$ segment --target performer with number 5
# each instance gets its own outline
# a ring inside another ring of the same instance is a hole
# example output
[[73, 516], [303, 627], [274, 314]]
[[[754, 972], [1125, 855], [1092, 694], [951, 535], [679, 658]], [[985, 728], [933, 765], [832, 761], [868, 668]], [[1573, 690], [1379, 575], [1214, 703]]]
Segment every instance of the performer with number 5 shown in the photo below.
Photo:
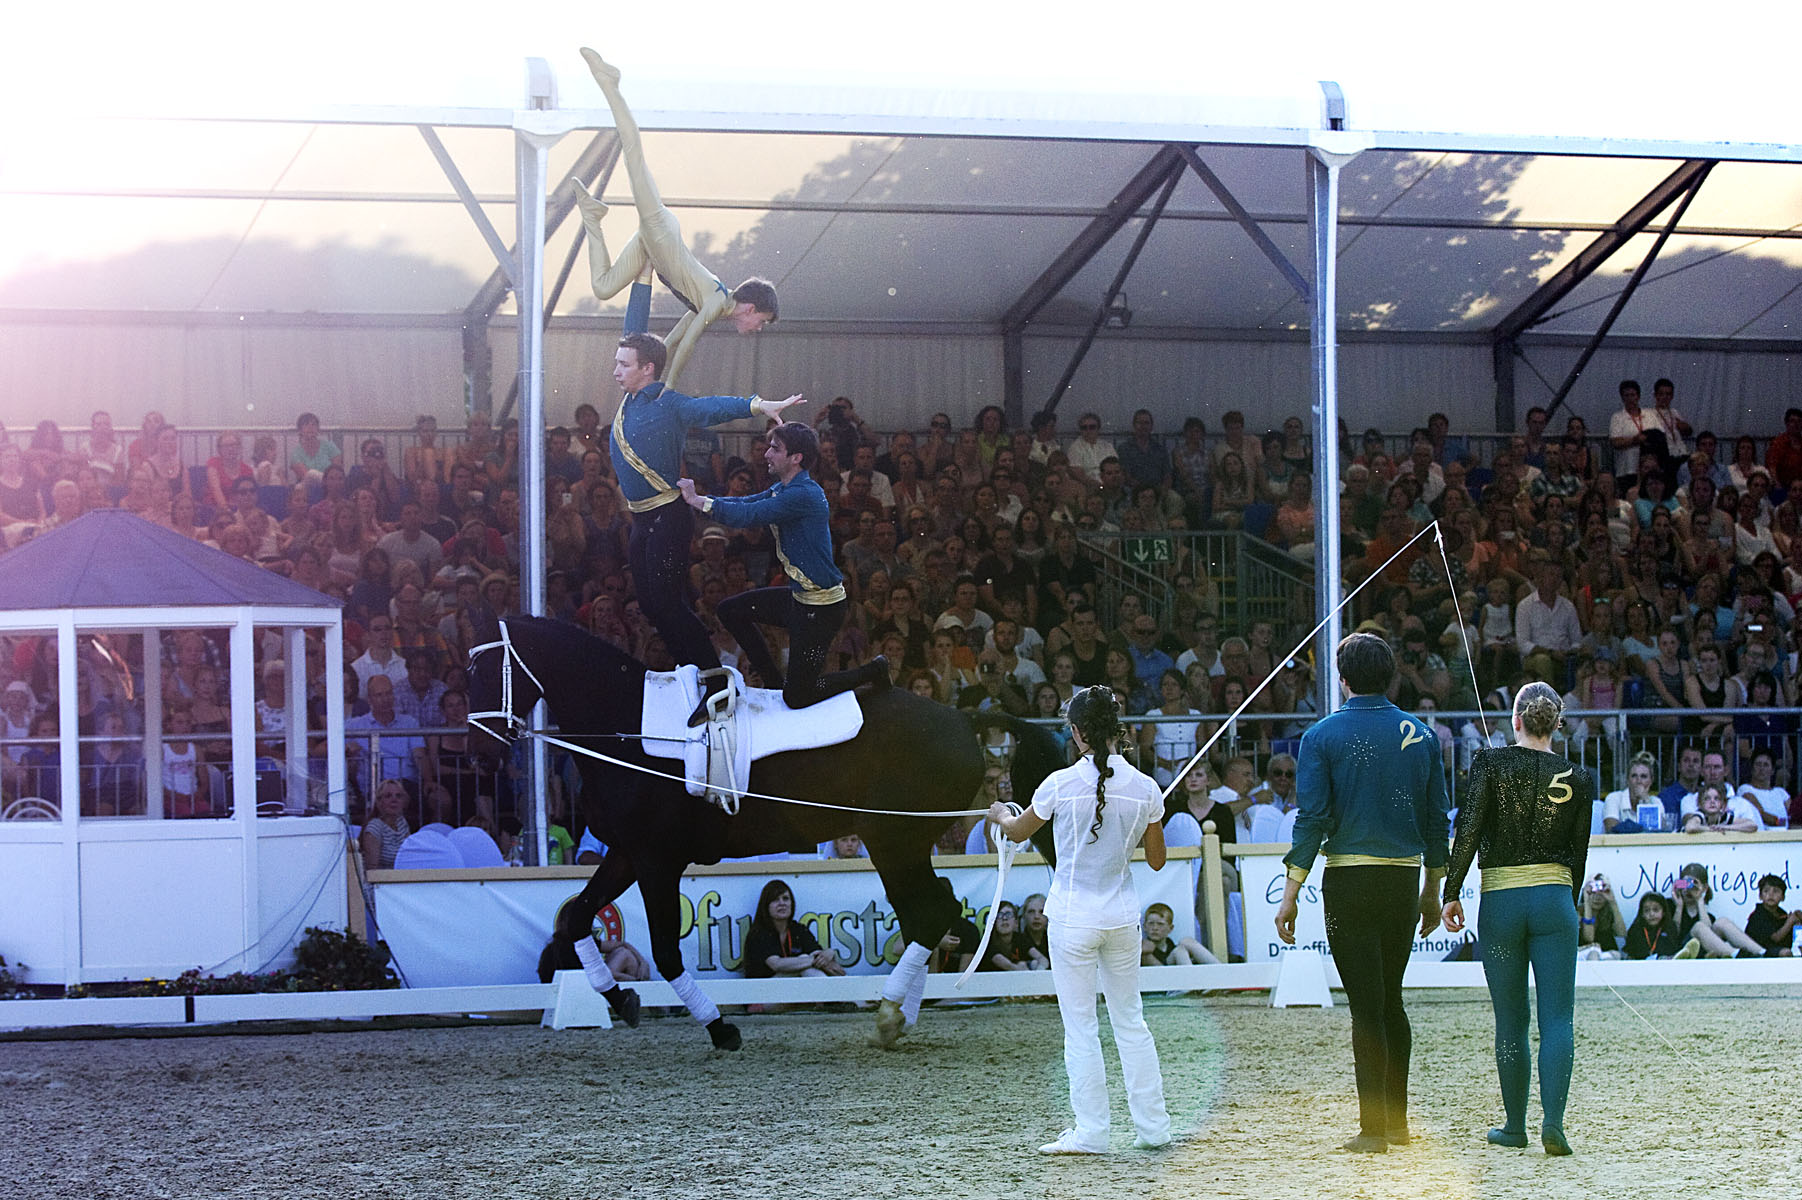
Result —
[[1574, 1061], [1574, 993], [1579, 924], [1576, 906], [1583, 885], [1595, 788], [1590, 771], [1549, 751], [1550, 738], [1562, 719], [1563, 702], [1552, 686], [1537, 681], [1522, 688], [1515, 699], [1512, 721], [1517, 745], [1477, 752], [1459, 816], [1446, 884], [1445, 927], [1455, 933], [1465, 926], [1459, 891], [1474, 857], [1480, 857], [1483, 900], [1479, 917], [1484, 969], [1495, 1012], [1495, 1055], [1505, 1111], [1505, 1124], [1488, 1132], [1489, 1143], [1517, 1148], [1527, 1146], [1525, 1120], [1530, 1076], [1528, 1032], [1528, 966], [1532, 965], [1540, 1031], [1539, 1072], [1543, 1112], [1542, 1143], [1548, 1156], [1572, 1153], [1562, 1127]]

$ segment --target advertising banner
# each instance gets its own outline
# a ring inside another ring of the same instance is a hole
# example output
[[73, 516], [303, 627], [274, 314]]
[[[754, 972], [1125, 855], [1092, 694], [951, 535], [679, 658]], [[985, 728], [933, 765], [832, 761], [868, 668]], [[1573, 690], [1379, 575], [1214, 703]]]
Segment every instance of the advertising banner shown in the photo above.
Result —
[[[377, 923], [409, 987], [537, 982], [536, 968], [559, 905], [582, 889], [582, 879], [521, 877], [517, 879], [386, 882], [375, 886]], [[796, 919], [853, 974], [886, 974], [904, 949], [898, 921], [875, 872], [865, 864], [847, 864], [847, 870], [784, 872], [782, 862], [770, 862], [766, 873], [693, 874], [680, 881], [681, 950], [687, 969], [699, 979], [742, 975], [744, 942], [761, 888], [771, 879], [784, 879], [796, 895]], [[1173, 860], [1159, 873], [1139, 862], [1132, 866], [1141, 907], [1163, 901], [1179, 916], [1179, 932], [1193, 933], [1192, 875], [1187, 861]], [[968, 919], [982, 926], [993, 898], [996, 872], [992, 865], [941, 867], [938, 874], [949, 879]], [[650, 958], [650, 938], [638, 889], [633, 886], [602, 914], [597, 923]], [[1051, 871], [1043, 865], [1020, 863], [1009, 874], [1004, 898], [1020, 905], [1030, 894], [1048, 891]]]
[[[1611, 884], [1627, 923], [1634, 919], [1641, 896], [1649, 890], [1669, 896], [1672, 878], [1687, 864], [1697, 862], [1707, 866], [1714, 895], [1708, 911], [1742, 926], [1751, 909], [1758, 904], [1757, 880], [1766, 873], [1782, 877], [1793, 890], [1792, 861], [1802, 868], [1802, 840], [1704, 840], [1699, 836], [1683, 840], [1661, 838], [1654, 842], [1591, 846], [1587, 862], [1587, 875], [1603, 874]], [[1275, 914], [1284, 892], [1284, 868], [1279, 854], [1245, 854], [1237, 857], [1244, 895], [1247, 961], [1271, 961], [1287, 948], [1275, 937]], [[1414, 942], [1414, 961], [1444, 960], [1475, 935], [1481, 903], [1479, 872], [1471, 870], [1461, 896], [1467, 923], [1465, 934], [1451, 936], [1442, 928]], [[1324, 858], [1317, 861], [1300, 893], [1295, 946], [1328, 952], [1320, 893]]]

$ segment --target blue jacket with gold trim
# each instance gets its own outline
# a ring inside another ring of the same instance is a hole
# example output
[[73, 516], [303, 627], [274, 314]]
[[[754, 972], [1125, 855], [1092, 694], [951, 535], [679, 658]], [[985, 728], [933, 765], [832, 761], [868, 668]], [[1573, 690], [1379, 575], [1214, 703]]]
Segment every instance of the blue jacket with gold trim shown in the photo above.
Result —
[[1307, 870], [1324, 844], [1327, 854], [1399, 859], [1421, 856], [1426, 869], [1445, 868], [1449, 857], [1448, 798], [1440, 743], [1433, 730], [1380, 695], [1354, 695], [1336, 712], [1311, 725], [1301, 740], [1297, 776], [1298, 813], [1285, 865]]
[[790, 581], [791, 593], [803, 604], [829, 604], [845, 598], [841, 573], [833, 562], [829, 504], [820, 485], [803, 468], [787, 482], [779, 482], [757, 495], [746, 497], [711, 497], [706, 512], [721, 524], [741, 528], [764, 523], [772, 527], [777, 557]]
[[[681, 499], [674, 486], [681, 473], [681, 453], [685, 432], [692, 427], [706, 427], [752, 416], [752, 397], [713, 396], [696, 398], [675, 391], [657, 381], [625, 397], [613, 421], [613, 463], [622, 492], [634, 512]], [[658, 476], [660, 482], [647, 478], [646, 470]]]

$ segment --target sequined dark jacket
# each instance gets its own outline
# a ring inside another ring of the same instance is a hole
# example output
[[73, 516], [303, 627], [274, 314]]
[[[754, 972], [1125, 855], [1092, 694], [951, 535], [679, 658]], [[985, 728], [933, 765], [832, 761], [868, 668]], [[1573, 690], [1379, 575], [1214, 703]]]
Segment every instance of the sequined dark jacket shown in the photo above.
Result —
[[1588, 770], [1558, 755], [1517, 746], [1481, 750], [1475, 756], [1456, 823], [1456, 832], [1443, 894], [1456, 898], [1475, 857], [1484, 869], [1539, 864], [1561, 864], [1570, 870], [1574, 902], [1579, 898], [1584, 879], [1596, 784]]

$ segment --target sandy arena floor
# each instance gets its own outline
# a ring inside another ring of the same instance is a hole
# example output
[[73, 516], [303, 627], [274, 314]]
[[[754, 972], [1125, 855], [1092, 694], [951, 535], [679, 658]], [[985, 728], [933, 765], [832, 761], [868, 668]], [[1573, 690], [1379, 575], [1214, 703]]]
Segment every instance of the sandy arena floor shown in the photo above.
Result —
[[1202, 1197], [1540, 1200], [1695, 1195], [1717, 1200], [1802, 1198], [1802, 998], [1789, 989], [1634, 990], [1626, 998], [1681, 1051], [1681, 1058], [1612, 993], [1579, 993], [1577, 1072], [1568, 1127], [1578, 1155], [1566, 1160], [1484, 1146], [1480, 1135], [1498, 1116], [1487, 1001], [1470, 992], [1413, 993], [1415, 1144], [1376, 1158], [1332, 1151], [1355, 1127], [1347, 1009], [1270, 1011], [1258, 995], [1150, 1000], [1178, 1142], [1166, 1152], [1134, 1152], [1112, 1055], [1115, 1154], [1099, 1159], [1041, 1159], [1032, 1149], [1068, 1123], [1058, 1014], [1048, 1001], [930, 1009], [895, 1053], [869, 1047], [870, 1015], [801, 1013], [738, 1018], [746, 1043], [738, 1055], [716, 1054], [686, 1018], [648, 1018], [639, 1030], [553, 1032], [517, 1025], [328, 1033], [0, 1043], [0, 1197], [510, 1198], [617, 1197]]

